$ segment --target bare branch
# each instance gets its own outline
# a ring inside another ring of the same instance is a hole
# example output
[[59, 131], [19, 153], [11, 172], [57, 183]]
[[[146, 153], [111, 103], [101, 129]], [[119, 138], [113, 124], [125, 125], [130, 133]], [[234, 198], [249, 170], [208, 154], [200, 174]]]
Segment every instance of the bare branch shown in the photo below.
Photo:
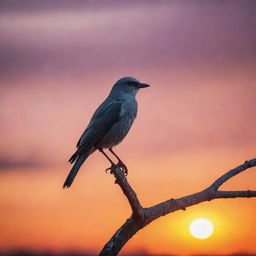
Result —
[[136, 232], [142, 228], [142, 226], [140, 226], [140, 222], [131, 217], [132, 218], [127, 219], [127, 220], [117, 231], [105, 246], [100, 254], [100, 256], [108, 256], [117, 255], [118, 253], [125, 244]]
[[256, 166], [256, 158], [253, 159], [248, 161], [243, 162], [245, 163], [233, 169], [226, 173], [215, 181], [210, 187], [214, 189], [215, 191], [225, 182], [229, 179], [243, 171], [249, 168]]
[[207, 201], [224, 198], [249, 198], [256, 197], [256, 191], [246, 190], [248, 191], [218, 191], [218, 188], [226, 181], [248, 168], [256, 166], [256, 158], [255, 158], [229, 171], [218, 179], [206, 189], [200, 192], [176, 199], [170, 199], [148, 208], [143, 208], [140, 203], [134, 191], [129, 184], [126, 178], [120, 170], [121, 169], [116, 168], [112, 170], [116, 179], [116, 183], [118, 183], [129, 202], [132, 209], [132, 215], [118, 230], [104, 247], [99, 256], [116, 256], [118, 253], [128, 240], [138, 231], [151, 222], [160, 217], [172, 212], [179, 210], [186, 210], [187, 207]]
[[216, 200], [218, 198], [238, 198], [240, 197], [245, 198], [245, 197], [247, 198], [256, 197], [256, 191], [247, 190], [245, 191], [217, 191], [215, 196]]
[[117, 183], [121, 188], [124, 194], [127, 198], [131, 207], [132, 211], [132, 213], [136, 216], [140, 216], [143, 209], [138, 199], [136, 194], [128, 182], [122, 171], [117, 167], [115, 167], [112, 171], [116, 179], [115, 183]]

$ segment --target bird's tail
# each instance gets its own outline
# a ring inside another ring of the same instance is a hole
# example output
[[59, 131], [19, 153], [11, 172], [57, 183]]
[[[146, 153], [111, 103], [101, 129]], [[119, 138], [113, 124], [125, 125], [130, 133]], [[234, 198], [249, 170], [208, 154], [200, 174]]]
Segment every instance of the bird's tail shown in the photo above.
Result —
[[91, 148], [90, 148], [86, 150], [87, 151], [83, 153], [78, 156], [72, 168], [63, 185], [63, 188], [68, 187], [66, 188], [70, 187], [78, 172], [81, 166], [88, 157], [94, 150]]

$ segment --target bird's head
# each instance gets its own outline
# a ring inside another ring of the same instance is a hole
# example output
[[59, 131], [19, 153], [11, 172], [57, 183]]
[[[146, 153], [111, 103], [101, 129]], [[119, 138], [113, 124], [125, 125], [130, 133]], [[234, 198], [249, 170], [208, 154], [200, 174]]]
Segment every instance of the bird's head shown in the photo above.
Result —
[[140, 82], [136, 79], [132, 77], [125, 77], [120, 79], [114, 84], [114, 85], [111, 91], [111, 95], [129, 94], [133, 96], [135, 96], [139, 89], [149, 87], [150, 85], [143, 83]]

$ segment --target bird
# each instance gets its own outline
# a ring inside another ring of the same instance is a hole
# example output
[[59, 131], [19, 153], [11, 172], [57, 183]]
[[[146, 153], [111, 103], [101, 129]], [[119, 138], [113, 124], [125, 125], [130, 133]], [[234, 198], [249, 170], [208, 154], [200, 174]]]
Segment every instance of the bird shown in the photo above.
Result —
[[[121, 143], [128, 133], [137, 115], [138, 104], [135, 97], [137, 93], [141, 88], [145, 88], [151, 86], [148, 84], [139, 82], [136, 78], [130, 77], [123, 77], [114, 84], [108, 96], [96, 110], [93, 115], [88, 125], [78, 141], [76, 146], [77, 148], [75, 152], [68, 161], [73, 165], [63, 185], [63, 188], [67, 188], [71, 186], [81, 166], [87, 158], [97, 150], [105, 156], [111, 164], [111, 167], [107, 168], [106, 171], [111, 170], [116, 166], [120, 168], [124, 175], [128, 175], [128, 168], [113, 150], [113, 147]], [[118, 160], [116, 165], [103, 149], [108, 149], [111, 154]]]

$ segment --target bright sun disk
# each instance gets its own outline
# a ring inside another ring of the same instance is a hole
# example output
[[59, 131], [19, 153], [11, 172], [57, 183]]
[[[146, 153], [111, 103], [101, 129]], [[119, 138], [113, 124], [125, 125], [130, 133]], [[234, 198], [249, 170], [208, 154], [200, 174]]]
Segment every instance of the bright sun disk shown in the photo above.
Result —
[[214, 230], [214, 227], [211, 221], [207, 219], [203, 218], [199, 218], [192, 221], [189, 228], [191, 235], [198, 239], [205, 239], [211, 236]]

